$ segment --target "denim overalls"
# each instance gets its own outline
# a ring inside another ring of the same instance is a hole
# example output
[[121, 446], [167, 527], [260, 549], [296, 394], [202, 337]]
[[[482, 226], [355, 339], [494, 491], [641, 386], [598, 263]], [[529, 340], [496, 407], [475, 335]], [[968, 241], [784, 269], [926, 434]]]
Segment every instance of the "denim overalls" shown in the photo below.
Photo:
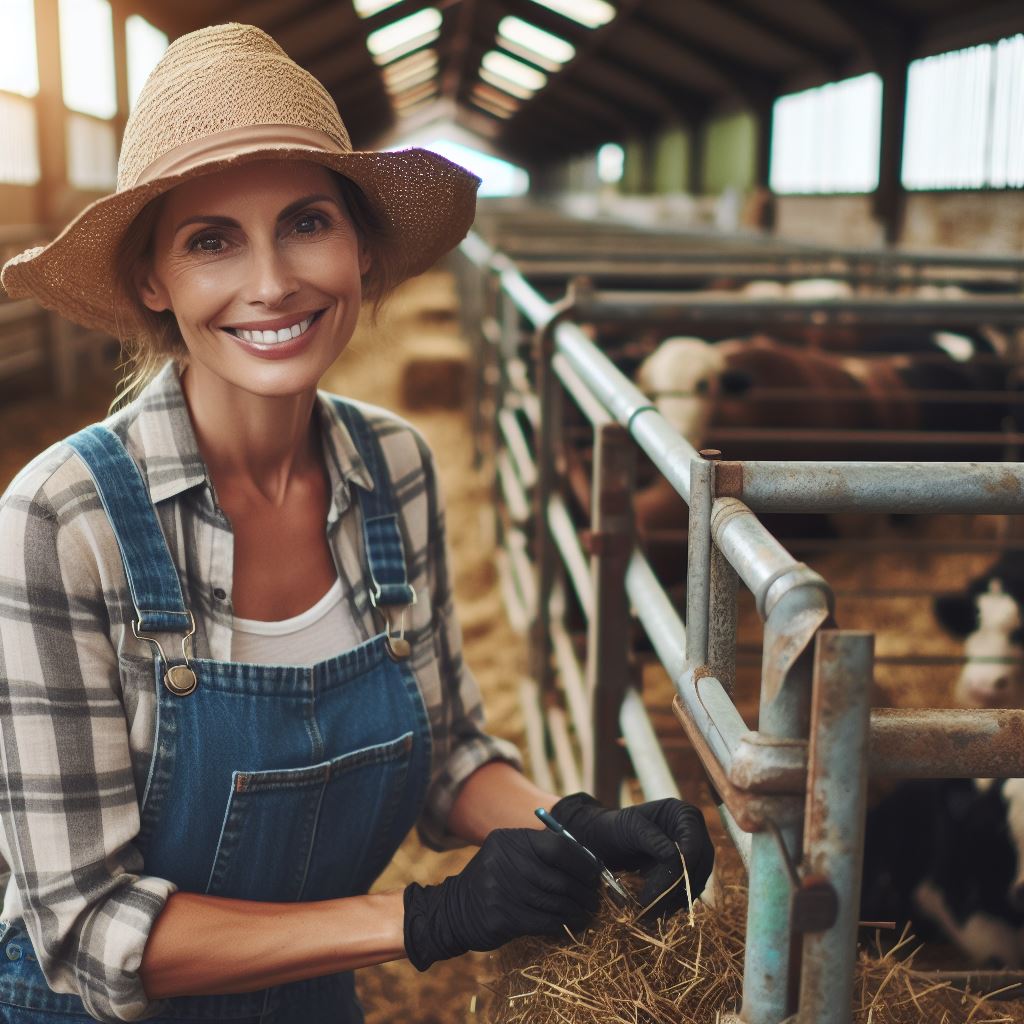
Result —
[[[192, 616], [184, 603], [178, 575], [139, 470], [115, 434], [95, 424], [68, 439], [89, 467], [119, 544], [137, 618], [135, 635], [152, 640], [158, 707], [156, 742], [141, 806], [140, 846], [148, 875], [172, 880], [184, 891], [260, 901], [311, 901], [366, 893], [420, 814], [429, 777], [431, 741], [426, 709], [408, 663], [409, 643], [390, 629], [356, 647], [309, 667], [221, 662], [191, 656]], [[356, 1024], [363, 1020], [351, 973], [340, 973], [245, 994], [174, 997], [169, 1013], [151, 1020], [230, 1020], [238, 1024]], [[408, 582], [393, 493], [377, 438], [353, 405], [333, 399], [375, 483], [374, 490], [359, 490], [367, 571], [373, 605], [394, 615], [416, 598]], [[23, 926], [0, 925], [0, 1021], [22, 1024], [89, 1019], [78, 996], [53, 993], [44, 979]]]

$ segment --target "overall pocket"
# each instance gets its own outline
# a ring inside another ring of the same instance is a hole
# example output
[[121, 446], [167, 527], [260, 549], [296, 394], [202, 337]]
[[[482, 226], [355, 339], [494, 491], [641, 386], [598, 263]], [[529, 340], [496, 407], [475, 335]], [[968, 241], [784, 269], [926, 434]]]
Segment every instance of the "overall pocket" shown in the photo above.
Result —
[[360, 893], [368, 873], [376, 868], [382, 847], [388, 844], [395, 814], [403, 800], [413, 739], [411, 731], [391, 741], [357, 750], [309, 767], [271, 771], [235, 772], [206, 893], [226, 897], [280, 902], [332, 898]]

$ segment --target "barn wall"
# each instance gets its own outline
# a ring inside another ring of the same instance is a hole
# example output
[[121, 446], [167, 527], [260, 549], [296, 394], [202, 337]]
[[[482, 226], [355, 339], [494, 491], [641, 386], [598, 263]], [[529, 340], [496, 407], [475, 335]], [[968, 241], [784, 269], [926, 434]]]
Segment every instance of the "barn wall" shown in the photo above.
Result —
[[779, 237], [838, 246], [875, 246], [882, 243], [882, 228], [872, 215], [872, 197], [868, 195], [843, 195], [839, 196], [781, 196], [776, 199], [775, 232]]
[[[953, 248], [984, 252], [1018, 254], [1024, 251], [1024, 194], [1019, 190], [980, 192], [924, 192], [908, 194], [899, 244], [909, 248]], [[776, 199], [776, 233], [782, 237], [836, 245], [869, 246], [882, 244], [882, 229], [872, 215], [872, 197], [868, 195], [841, 195], [837, 196], [783, 196]]]
[[984, 192], [912, 193], [908, 195], [901, 242], [909, 247], [943, 247], [966, 248], [980, 252], [1024, 254], [1024, 191], [1019, 190]]

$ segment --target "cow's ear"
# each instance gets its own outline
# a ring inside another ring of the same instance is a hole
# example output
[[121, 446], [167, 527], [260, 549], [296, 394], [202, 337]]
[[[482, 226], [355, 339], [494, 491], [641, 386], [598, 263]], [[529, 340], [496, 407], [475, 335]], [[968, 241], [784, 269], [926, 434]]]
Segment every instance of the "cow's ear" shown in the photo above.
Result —
[[947, 631], [956, 636], [966, 637], [977, 628], [977, 607], [975, 597], [964, 594], [948, 594], [937, 596], [934, 601], [934, 612], [937, 620]]
[[752, 387], [753, 381], [749, 373], [743, 370], [727, 368], [720, 373], [719, 384], [722, 393], [734, 395], [743, 394]]

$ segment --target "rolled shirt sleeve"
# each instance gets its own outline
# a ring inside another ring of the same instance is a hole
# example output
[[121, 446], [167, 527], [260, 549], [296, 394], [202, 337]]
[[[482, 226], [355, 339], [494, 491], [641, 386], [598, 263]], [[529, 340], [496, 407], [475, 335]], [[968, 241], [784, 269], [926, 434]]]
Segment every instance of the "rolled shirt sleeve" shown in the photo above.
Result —
[[442, 696], [437, 722], [432, 723], [434, 744], [442, 747], [441, 757], [435, 752], [433, 774], [428, 788], [425, 809], [418, 825], [419, 836], [426, 846], [437, 851], [466, 846], [467, 841], [448, 830], [447, 820], [463, 784], [478, 768], [492, 761], [504, 761], [522, 771], [521, 754], [513, 743], [486, 733], [483, 704], [478, 683], [463, 659], [461, 630], [453, 605], [444, 505], [438, 484], [432, 453], [422, 436], [416, 432], [424, 469], [428, 518], [427, 567], [434, 618], [433, 636]]
[[0, 500], [0, 814], [13, 883], [5, 897], [5, 917], [22, 917], [44, 977], [54, 991], [79, 995], [91, 1016], [103, 1021], [136, 1020], [157, 1013], [170, 1004], [148, 1000], [138, 971], [150, 929], [176, 885], [144, 874], [142, 854], [135, 844], [141, 822], [115, 646], [91, 537], [82, 526], [84, 509], [99, 503], [94, 491], [62, 479], [51, 449], [23, 471]]

